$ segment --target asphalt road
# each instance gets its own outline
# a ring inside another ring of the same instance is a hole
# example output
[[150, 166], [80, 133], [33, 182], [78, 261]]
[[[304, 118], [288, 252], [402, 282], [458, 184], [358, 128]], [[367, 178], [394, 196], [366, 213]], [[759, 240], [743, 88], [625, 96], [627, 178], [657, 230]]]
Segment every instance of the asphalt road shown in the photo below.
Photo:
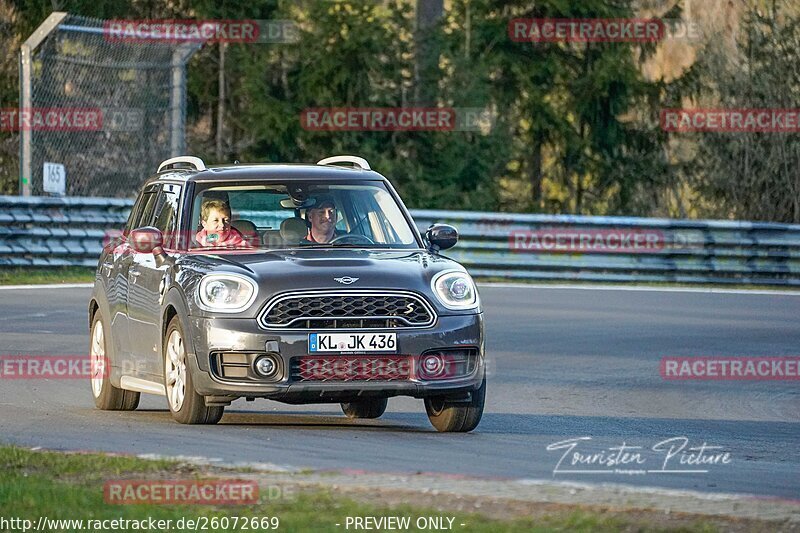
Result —
[[[290, 406], [258, 399], [255, 403], [233, 402], [218, 427], [182, 426], [172, 421], [163, 398], [144, 396], [138, 411], [127, 413], [95, 411], [88, 382], [69, 380], [0, 380], [0, 438], [2, 442], [53, 448], [210, 457], [230, 462], [261, 462], [319, 469], [358, 469], [389, 472], [440, 472], [467, 475], [601, 483], [618, 483], [717, 492], [735, 492], [800, 499], [800, 381], [663, 381], [658, 370], [662, 356], [782, 356], [800, 353], [800, 295], [482, 287], [490, 368], [486, 413], [478, 429], [470, 434], [437, 434], [428, 423], [421, 400], [398, 398], [390, 400], [387, 413], [376, 421], [349, 421], [336, 406]], [[0, 354], [82, 354], [88, 350], [86, 304], [90, 289], [0, 289]], [[608, 470], [605, 465], [562, 462], [560, 470], [582, 470], [575, 474], [553, 473], [565, 449], [547, 450], [548, 444], [588, 436], [573, 449], [584, 458], [612, 447], [635, 446], [643, 463], [619, 465], [602, 474], [585, 470]], [[686, 447], [721, 446], [702, 455], [727, 452], [729, 461], [698, 465], [677, 452], [664, 464], [668, 446], [656, 444], [672, 437], [688, 438]]]

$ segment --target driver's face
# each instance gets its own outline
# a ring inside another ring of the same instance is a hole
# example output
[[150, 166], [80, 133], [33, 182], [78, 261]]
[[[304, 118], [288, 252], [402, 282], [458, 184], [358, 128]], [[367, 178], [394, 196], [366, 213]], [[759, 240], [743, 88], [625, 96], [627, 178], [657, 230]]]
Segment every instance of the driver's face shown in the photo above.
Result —
[[335, 225], [337, 216], [336, 209], [332, 207], [311, 209], [309, 212], [309, 218], [313, 228], [316, 230], [326, 234], [332, 231]]

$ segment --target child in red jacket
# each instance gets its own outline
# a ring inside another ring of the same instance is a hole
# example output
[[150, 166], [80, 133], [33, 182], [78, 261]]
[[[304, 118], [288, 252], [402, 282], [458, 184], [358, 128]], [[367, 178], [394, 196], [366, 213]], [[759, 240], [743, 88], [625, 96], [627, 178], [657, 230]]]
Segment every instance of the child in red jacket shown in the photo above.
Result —
[[220, 200], [213, 199], [204, 201], [201, 208], [201, 222], [203, 229], [196, 234], [195, 239], [202, 247], [237, 247], [250, 248], [251, 246], [244, 238], [242, 234], [230, 225], [231, 213], [230, 207], [224, 202]]

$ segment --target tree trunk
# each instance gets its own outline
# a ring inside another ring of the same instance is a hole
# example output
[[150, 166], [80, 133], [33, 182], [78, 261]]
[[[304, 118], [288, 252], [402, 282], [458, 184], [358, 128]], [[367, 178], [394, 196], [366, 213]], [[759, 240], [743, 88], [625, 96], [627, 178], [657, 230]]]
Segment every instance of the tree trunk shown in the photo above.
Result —
[[533, 144], [528, 164], [530, 169], [528, 169], [531, 186], [531, 201], [533, 205], [537, 209], [541, 207], [542, 191], [542, 153], [543, 147], [540, 139], [535, 138]]
[[440, 53], [435, 33], [436, 26], [443, 15], [443, 0], [417, 0], [415, 43], [416, 47], [415, 60], [415, 99], [418, 105], [432, 105], [436, 103], [437, 87], [439, 76], [439, 57]]
[[226, 109], [225, 100], [226, 96], [225, 91], [225, 63], [227, 43], [219, 43], [219, 63], [218, 86], [218, 99], [216, 133], [216, 148], [215, 155], [217, 163], [221, 163], [223, 159], [223, 148], [224, 120]]

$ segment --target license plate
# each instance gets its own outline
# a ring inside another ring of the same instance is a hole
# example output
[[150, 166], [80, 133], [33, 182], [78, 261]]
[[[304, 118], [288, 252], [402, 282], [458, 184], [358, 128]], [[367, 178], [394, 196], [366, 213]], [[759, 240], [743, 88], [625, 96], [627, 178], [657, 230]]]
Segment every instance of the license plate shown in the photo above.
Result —
[[397, 351], [396, 333], [310, 333], [309, 338], [309, 353], [339, 352], [378, 352], [393, 353]]

